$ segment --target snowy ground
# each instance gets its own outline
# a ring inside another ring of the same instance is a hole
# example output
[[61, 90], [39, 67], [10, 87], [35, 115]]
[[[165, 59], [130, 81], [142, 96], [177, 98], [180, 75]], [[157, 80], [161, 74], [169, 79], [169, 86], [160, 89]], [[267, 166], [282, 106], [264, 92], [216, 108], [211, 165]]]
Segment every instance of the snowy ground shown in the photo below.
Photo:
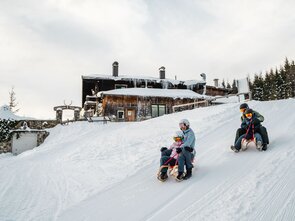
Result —
[[[250, 106], [265, 116], [266, 120], [264, 124], [268, 129], [271, 144], [267, 152], [260, 152], [251, 149], [241, 153], [234, 153], [228, 148], [233, 141], [236, 128], [240, 125], [238, 104], [229, 104], [192, 110], [165, 116], [147, 121], [132, 123], [110, 123], [106, 125], [98, 123], [75, 123], [68, 126], [58, 126], [51, 130], [51, 134], [44, 144], [37, 148], [17, 156], [6, 154], [0, 155], [0, 220], [196, 220], [295, 220], [295, 151], [294, 147], [295, 139], [295, 103], [294, 99], [281, 101], [263, 102], [250, 102]], [[178, 128], [178, 121], [182, 118], [189, 118], [197, 137], [197, 157], [196, 168], [190, 180], [178, 183], [171, 179], [161, 184], [156, 178], [160, 154], [159, 147], [171, 144], [173, 134]]]

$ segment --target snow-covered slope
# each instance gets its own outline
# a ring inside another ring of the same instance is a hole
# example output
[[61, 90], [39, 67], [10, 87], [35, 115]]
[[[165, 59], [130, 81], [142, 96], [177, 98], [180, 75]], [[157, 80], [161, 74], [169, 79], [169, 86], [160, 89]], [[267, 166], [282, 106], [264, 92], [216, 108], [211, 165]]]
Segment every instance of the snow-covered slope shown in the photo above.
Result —
[[[51, 130], [51, 134], [44, 144], [37, 148], [15, 157], [8, 154], [0, 154], [0, 220], [295, 220], [295, 166], [294, 162], [295, 152], [294, 145], [295, 103], [294, 99], [280, 101], [266, 102], [250, 102], [249, 105], [266, 117], [264, 124], [268, 129], [271, 144], [267, 152], [260, 152], [251, 149], [241, 153], [233, 153], [229, 148], [234, 139], [235, 131], [240, 124], [238, 104], [229, 104], [192, 110], [165, 116], [147, 121], [132, 123], [110, 123], [106, 125], [94, 123], [75, 123], [68, 126], [59, 126]], [[171, 179], [161, 184], [155, 177], [159, 165], [160, 147], [171, 144], [173, 134], [178, 128], [178, 121], [182, 118], [188, 118], [197, 136], [197, 147], [196, 168], [190, 180], [178, 183]]]

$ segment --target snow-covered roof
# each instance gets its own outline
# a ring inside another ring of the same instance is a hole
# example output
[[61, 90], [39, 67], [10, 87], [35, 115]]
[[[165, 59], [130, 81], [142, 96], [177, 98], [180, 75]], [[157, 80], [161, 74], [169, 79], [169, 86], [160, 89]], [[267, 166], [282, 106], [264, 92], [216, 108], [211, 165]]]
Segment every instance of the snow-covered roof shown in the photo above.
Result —
[[11, 111], [9, 106], [8, 105], [4, 105], [0, 107], [0, 119], [11, 120], [31, 120], [34, 118], [24, 117], [23, 117], [16, 115]]
[[121, 75], [117, 77], [109, 75], [88, 75], [86, 76], [82, 76], [82, 79], [107, 79], [117, 81], [123, 80], [132, 81], [141, 81], [154, 82], [158, 83], [165, 82], [170, 83], [174, 85], [181, 84], [187, 85], [198, 84], [205, 84], [207, 83], [203, 80], [189, 80], [185, 81], [170, 79], [162, 79], [153, 77], [141, 76], [140, 76]]
[[181, 98], [200, 99], [205, 99], [207, 100], [212, 98], [209, 96], [199, 94], [191, 90], [185, 89], [167, 89], [147, 88], [126, 88], [124, 89], [119, 89], [102, 92], [105, 95], [120, 95], [131, 96], [152, 97], [168, 97], [176, 99], [178, 98], [183, 99]]

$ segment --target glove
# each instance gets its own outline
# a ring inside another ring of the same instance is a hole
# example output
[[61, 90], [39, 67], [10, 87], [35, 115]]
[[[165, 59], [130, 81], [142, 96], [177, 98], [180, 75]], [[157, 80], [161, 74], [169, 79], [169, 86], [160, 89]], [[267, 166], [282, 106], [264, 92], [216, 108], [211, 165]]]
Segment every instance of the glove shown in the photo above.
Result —
[[165, 152], [163, 151], [167, 150], [167, 147], [163, 147], [159, 150], [162, 152]]
[[193, 148], [187, 146], [183, 148], [185, 149], [185, 150], [189, 152], [193, 152]]
[[182, 150], [179, 146], [177, 149], [176, 147], [176, 151], [178, 154], [182, 152]]

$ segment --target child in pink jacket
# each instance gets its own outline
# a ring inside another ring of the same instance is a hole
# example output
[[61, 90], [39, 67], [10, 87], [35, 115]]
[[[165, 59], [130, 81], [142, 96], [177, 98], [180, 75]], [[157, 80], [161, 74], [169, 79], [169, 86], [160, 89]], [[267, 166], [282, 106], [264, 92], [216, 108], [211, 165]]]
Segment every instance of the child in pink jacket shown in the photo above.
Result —
[[[174, 141], [172, 145], [168, 148], [166, 147], [162, 147], [160, 151], [161, 151], [161, 153], [160, 166], [165, 165], [173, 166], [176, 164], [178, 157], [178, 153], [176, 152], [176, 148], [179, 148], [183, 143], [183, 141], [184, 135], [182, 131], [177, 131], [173, 137]], [[165, 167], [161, 169], [161, 173], [159, 175], [158, 179], [164, 181], [168, 178], [167, 172], [168, 168], [166, 167]]]

